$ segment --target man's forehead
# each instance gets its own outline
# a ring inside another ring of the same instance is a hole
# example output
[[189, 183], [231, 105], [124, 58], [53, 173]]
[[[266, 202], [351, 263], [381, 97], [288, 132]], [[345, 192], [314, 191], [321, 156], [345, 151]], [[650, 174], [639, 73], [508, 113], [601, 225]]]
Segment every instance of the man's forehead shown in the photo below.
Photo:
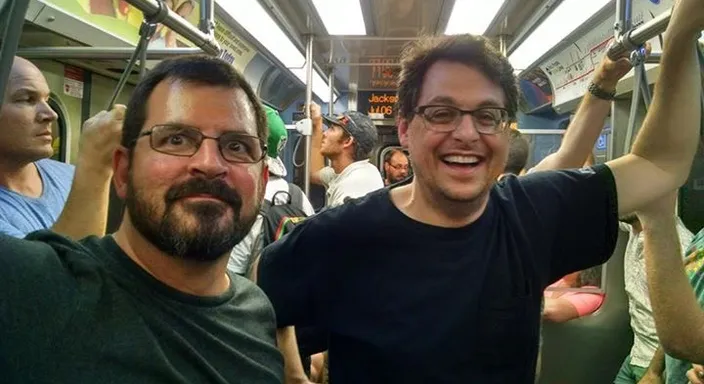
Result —
[[150, 97], [150, 113], [154, 113], [153, 117], [195, 127], [202, 131], [215, 131], [222, 133], [229, 131], [235, 131], [252, 135], [257, 135], [257, 121], [256, 112], [245, 92], [238, 88], [229, 88], [217, 86], [173, 82], [158, 85]]
[[24, 89], [28, 91], [38, 92], [44, 94], [48, 94], [50, 91], [45, 78], [39, 69], [30, 62], [23, 59], [14, 61], [8, 81], [8, 91], [12, 93]]

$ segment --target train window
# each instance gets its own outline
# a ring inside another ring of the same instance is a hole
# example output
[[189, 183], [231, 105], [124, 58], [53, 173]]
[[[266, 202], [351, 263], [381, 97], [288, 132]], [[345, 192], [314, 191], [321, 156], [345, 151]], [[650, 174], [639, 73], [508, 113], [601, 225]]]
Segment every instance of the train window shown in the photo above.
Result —
[[[379, 157], [377, 160], [378, 167], [386, 185], [392, 184], [400, 181], [412, 175], [412, 169], [409, 162], [410, 156], [407, 150], [399, 146], [389, 146], [379, 152]], [[405, 159], [396, 155], [399, 152], [405, 155]]]
[[66, 117], [65, 117], [58, 103], [53, 97], [48, 100], [50, 106], [58, 116], [57, 120], [52, 125], [52, 132], [53, 142], [52, 140], [53, 154], [52, 159], [61, 162], [68, 162], [67, 143], [68, 138], [67, 135], [68, 130]]
[[523, 137], [529, 142], [529, 154], [525, 169], [527, 170], [532, 168], [549, 155], [557, 151], [561, 144], [563, 136], [562, 132], [558, 131], [554, 133], [531, 133], [532, 130], [521, 130]]

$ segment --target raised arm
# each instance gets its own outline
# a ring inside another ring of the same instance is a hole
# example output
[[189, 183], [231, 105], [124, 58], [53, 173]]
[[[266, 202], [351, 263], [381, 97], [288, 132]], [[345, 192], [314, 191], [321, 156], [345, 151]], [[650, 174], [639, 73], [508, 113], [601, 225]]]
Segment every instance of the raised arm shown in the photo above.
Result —
[[643, 227], [646, 268], [651, 303], [657, 331], [663, 351], [678, 359], [698, 363], [704, 362], [704, 314], [696, 298], [684, 269], [674, 213], [675, 192], [663, 198], [657, 200], [638, 214]]
[[313, 102], [310, 106], [310, 111], [312, 122], [311, 150], [309, 171], [310, 177], [310, 182], [315, 184], [322, 185], [320, 174], [320, 171], [324, 168], [325, 164], [324, 158], [320, 151], [321, 151], [323, 131], [323, 123], [321, 110], [320, 106]]
[[125, 110], [125, 105], [116, 105], [111, 111], [102, 111], [85, 122], [83, 128], [74, 178], [68, 198], [60, 216], [52, 227], [53, 231], [74, 239], [79, 239], [92, 235], [103, 236], [106, 230], [110, 189], [110, 184], [112, 176], [112, 155], [120, 140]]
[[[558, 151], [546, 157], [532, 169], [536, 171], [572, 168], [580, 168], [590, 155], [596, 141], [604, 126], [604, 122], [610, 111], [611, 102], [605, 98], [600, 98], [588, 91], [584, 96], [580, 105], [564, 136], [562, 143]], [[619, 80], [630, 71], [631, 67], [630, 61], [626, 58], [621, 58], [615, 62], [605, 56], [593, 76], [592, 83], [600, 90], [605, 93], [614, 93]]]
[[664, 38], [664, 46], [658, 81], [656, 85], [652, 104], [634, 144], [631, 153], [607, 163], [614, 175], [618, 194], [619, 214], [626, 214], [678, 188], [685, 183], [688, 177], [699, 139], [701, 109], [699, 100], [701, 89], [701, 76], [696, 54], [696, 43], [699, 33], [704, 27], [704, 0], [680, 0], [674, 10]]

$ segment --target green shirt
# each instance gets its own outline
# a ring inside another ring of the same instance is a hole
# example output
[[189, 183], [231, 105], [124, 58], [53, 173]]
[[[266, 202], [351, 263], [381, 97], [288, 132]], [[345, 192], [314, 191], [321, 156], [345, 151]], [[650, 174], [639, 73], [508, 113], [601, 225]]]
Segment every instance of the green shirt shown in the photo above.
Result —
[[25, 240], [0, 235], [0, 382], [10, 383], [283, 383], [283, 359], [276, 346], [274, 313], [270, 303], [261, 290], [247, 279], [231, 274], [230, 289], [222, 295], [214, 297], [198, 297], [178, 291], [160, 282], [132, 261], [109, 236], [103, 238], [91, 237], [75, 242], [47, 230], [30, 234]]

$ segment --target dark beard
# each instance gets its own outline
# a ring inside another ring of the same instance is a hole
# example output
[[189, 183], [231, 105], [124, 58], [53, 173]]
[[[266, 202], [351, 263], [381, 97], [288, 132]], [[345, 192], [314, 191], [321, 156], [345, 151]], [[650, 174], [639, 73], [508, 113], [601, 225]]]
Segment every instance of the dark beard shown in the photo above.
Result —
[[[195, 178], [179, 185], [172, 186], [165, 195], [165, 207], [163, 216], [159, 218], [156, 206], [134, 189], [134, 184], [131, 176], [125, 203], [133, 226], [152, 244], [167, 255], [188, 260], [207, 262], [215, 261], [227, 253], [247, 235], [256, 218], [259, 206], [250, 217], [239, 219], [242, 204], [242, 200], [238, 192], [230, 188], [221, 180], [210, 180]], [[231, 212], [223, 207], [222, 203], [207, 201], [186, 203], [181, 201], [184, 210], [196, 218], [198, 225], [193, 229], [188, 228], [181, 223], [175, 211], [175, 205], [181, 198], [199, 194], [207, 194], [220, 200], [231, 208]]]

